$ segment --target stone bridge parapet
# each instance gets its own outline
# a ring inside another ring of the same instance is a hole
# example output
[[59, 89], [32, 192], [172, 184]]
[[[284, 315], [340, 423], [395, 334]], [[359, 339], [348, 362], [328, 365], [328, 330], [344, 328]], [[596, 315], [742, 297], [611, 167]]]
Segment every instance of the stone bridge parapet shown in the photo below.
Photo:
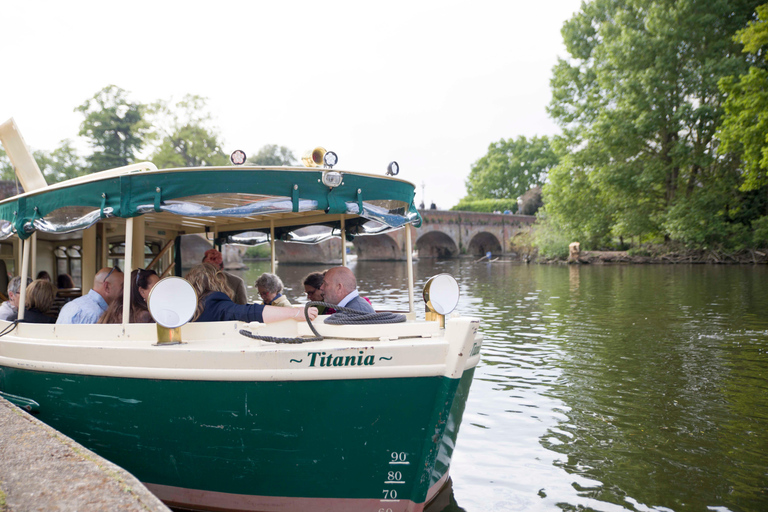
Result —
[[[420, 210], [423, 221], [421, 228], [410, 227], [414, 247], [420, 258], [450, 258], [465, 255], [480, 257], [490, 251], [494, 257], [510, 255], [513, 251], [513, 238], [520, 233], [530, 233], [536, 216], [511, 215], [458, 211], [428, 210]], [[405, 229], [393, 233], [369, 237], [357, 237], [354, 243], [359, 260], [382, 260], [405, 259]]]

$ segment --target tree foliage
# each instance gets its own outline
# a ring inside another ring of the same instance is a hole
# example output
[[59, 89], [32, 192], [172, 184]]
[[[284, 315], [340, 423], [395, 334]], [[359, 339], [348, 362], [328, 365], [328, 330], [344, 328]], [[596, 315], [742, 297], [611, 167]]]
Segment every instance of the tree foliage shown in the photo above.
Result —
[[49, 153], [44, 151], [35, 152], [34, 156], [38, 164], [46, 179], [47, 183], [51, 184], [77, 177], [87, 173], [82, 157], [77, 152], [71, 140], [66, 139], [60, 142], [59, 147]]
[[114, 85], [108, 85], [74, 110], [83, 114], [85, 118], [80, 127], [79, 135], [86, 137], [94, 151], [85, 158], [90, 172], [94, 172], [124, 166], [134, 162], [137, 154], [144, 145], [144, 137], [149, 127], [143, 117], [144, 105], [132, 102], [128, 100], [126, 91]]
[[268, 144], [261, 148], [256, 155], [248, 158], [247, 162], [252, 165], [265, 166], [290, 166], [295, 165], [297, 161], [292, 151], [288, 148], [284, 146], [280, 146], [273, 144]]
[[757, 8], [758, 19], [750, 23], [748, 27], [737, 32], [735, 40], [744, 45], [744, 51], [752, 55], [755, 60], [748, 73], [741, 75], [737, 81], [734, 77], [723, 78], [719, 84], [722, 91], [726, 94], [724, 122], [719, 134], [722, 141], [721, 153], [734, 152], [742, 155], [745, 179], [742, 190], [755, 190], [765, 187], [768, 183], [768, 72], [765, 68], [768, 58], [766, 47], [768, 43], [768, 3]]
[[452, 207], [451, 210], [458, 211], [467, 211], [491, 213], [508, 211], [513, 213], [517, 211], [518, 205], [516, 199], [469, 199], [465, 197], [460, 200], [458, 204]]
[[152, 122], [153, 130], [148, 139], [156, 144], [150, 159], [160, 168], [226, 165], [230, 162], [222, 149], [222, 143], [219, 135], [212, 124], [212, 117], [208, 111], [205, 98], [194, 95], [186, 95], [183, 99], [173, 104], [163, 101], [159, 101], [151, 105], [148, 110], [148, 117]]
[[467, 198], [471, 200], [484, 199], [516, 199], [532, 188], [543, 184], [548, 171], [557, 164], [558, 158], [550, 146], [549, 140], [546, 136], [529, 139], [521, 135], [516, 139], [503, 139], [490, 145], [487, 153], [474, 164], [466, 181], [468, 194]]
[[[67, 139], [62, 141], [57, 149], [50, 152], [39, 150], [33, 151], [33, 157], [41, 170], [48, 184], [51, 184], [82, 175], [86, 173], [85, 166], [82, 158], [78, 154], [71, 141]], [[0, 148], [0, 179], [12, 181], [16, 180], [15, 170], [12, 165], [5, 151]]]
[[0, 179], [5, 180], [15, 180], [15, 172], [9, 158], [4, 150], [0, 147]]
[[729, 234], [742, 229], [733, 225], [750, 221], [742, 215], [748, 198], [738, 191], [742, 179], [738, 157], [718, 154], [719, 139], [715, 136], [723, 115], [723, 93], [718, 87], [719, 79], [747, 71], [748, 60], [740, 51], [732, 36], [750, 21], [757, 2], [744, 0], [635, 0], [631, 1], [597, 0], [585, 4], [561, 29], [570, 58], [560, 60], [553, 71], [550, 113], [563, 129], [564, 137], [559, 152], [569, 156], [549, 173], [549, 183], [543, 188], [548, 219], [572, 238], [583, 241], [588, 248], [603, 245], [615, 237], [636, 237], [641, 240], [657, 237], [676, 238], [698, 246], [731, 241]]

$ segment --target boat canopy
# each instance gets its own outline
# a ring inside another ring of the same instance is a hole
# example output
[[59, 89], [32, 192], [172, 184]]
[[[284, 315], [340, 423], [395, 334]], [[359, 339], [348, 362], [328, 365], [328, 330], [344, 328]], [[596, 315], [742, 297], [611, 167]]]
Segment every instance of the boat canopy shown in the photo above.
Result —
[[[16, 234], [24, 240], [36, 232], [62, 234], [86, 229], [102, 219], [145, 216], [146, 222], [188, 233], [214, 231], [226, 242], [251, 244], [267, 242], [266, 234], [273, 228], [277, 240], [314, 243], [332, 235], [303, 232], [302, 227], [313, 224], [329, 226], [331, 234], [343, 222], [348, 237], [381, 233], [402, 227], [409, 223], [419, 226], [422, 221], [414, 204], [415, 188], [413, 184], [396, 178], [328, 169], [293, 167], [213, 167], [158, 170], [151, 162], [93, 174], [53, 185], [4, 200], [0, 204], [0, 240]], [[333, 188], [324, 184], [323, 175], [330, 172], [341, 175], [341, 183]]]

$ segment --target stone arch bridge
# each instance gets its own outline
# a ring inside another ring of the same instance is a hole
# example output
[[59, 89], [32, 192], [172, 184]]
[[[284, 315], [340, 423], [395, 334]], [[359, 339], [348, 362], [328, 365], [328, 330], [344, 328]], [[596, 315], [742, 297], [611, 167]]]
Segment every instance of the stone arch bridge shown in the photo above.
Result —
[[[424, 222], [420, 228], [410, 227], [414, 247], [420, 258], [452, 258], [464, 255], [480, 257], [490, 251], [494, 257], [513, 253], [514, 237], [522, 233], [530, 233], [535, 220], [535, 216], [497, 214], [457, 211], [429, 210], [419, 210]], [[358, 237], [353, 241], [359, 260], [398, 260], [405, 259], [405, 230], [400, 230], [392, 233], [374, 236]]]

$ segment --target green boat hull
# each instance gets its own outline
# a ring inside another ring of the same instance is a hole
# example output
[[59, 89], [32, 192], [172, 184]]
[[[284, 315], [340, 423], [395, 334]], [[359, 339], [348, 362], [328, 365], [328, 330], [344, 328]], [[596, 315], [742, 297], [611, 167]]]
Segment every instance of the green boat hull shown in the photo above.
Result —
[[[38, 404], [32, 411], [38, 418], [98, 454], [128, 470], [153, 490], [174, 490], [167, 499], [177, 505], [204, 506], [196, 499], [226, 501], [223, 497], [254, 497], [289, 506], [292, 499], [301, 499], [302, 507], [316, 500], [334, 508], [338, 503], [375, 505], [384, 510], [418, 510], [446, 479], [474, 369], [466, 370], [460, 380], [441, 377], [263, 382], [159, 380], [48, 373], [0, 366], [0, 390]], [[182, 490], [195, 490], [192, 499]]]

